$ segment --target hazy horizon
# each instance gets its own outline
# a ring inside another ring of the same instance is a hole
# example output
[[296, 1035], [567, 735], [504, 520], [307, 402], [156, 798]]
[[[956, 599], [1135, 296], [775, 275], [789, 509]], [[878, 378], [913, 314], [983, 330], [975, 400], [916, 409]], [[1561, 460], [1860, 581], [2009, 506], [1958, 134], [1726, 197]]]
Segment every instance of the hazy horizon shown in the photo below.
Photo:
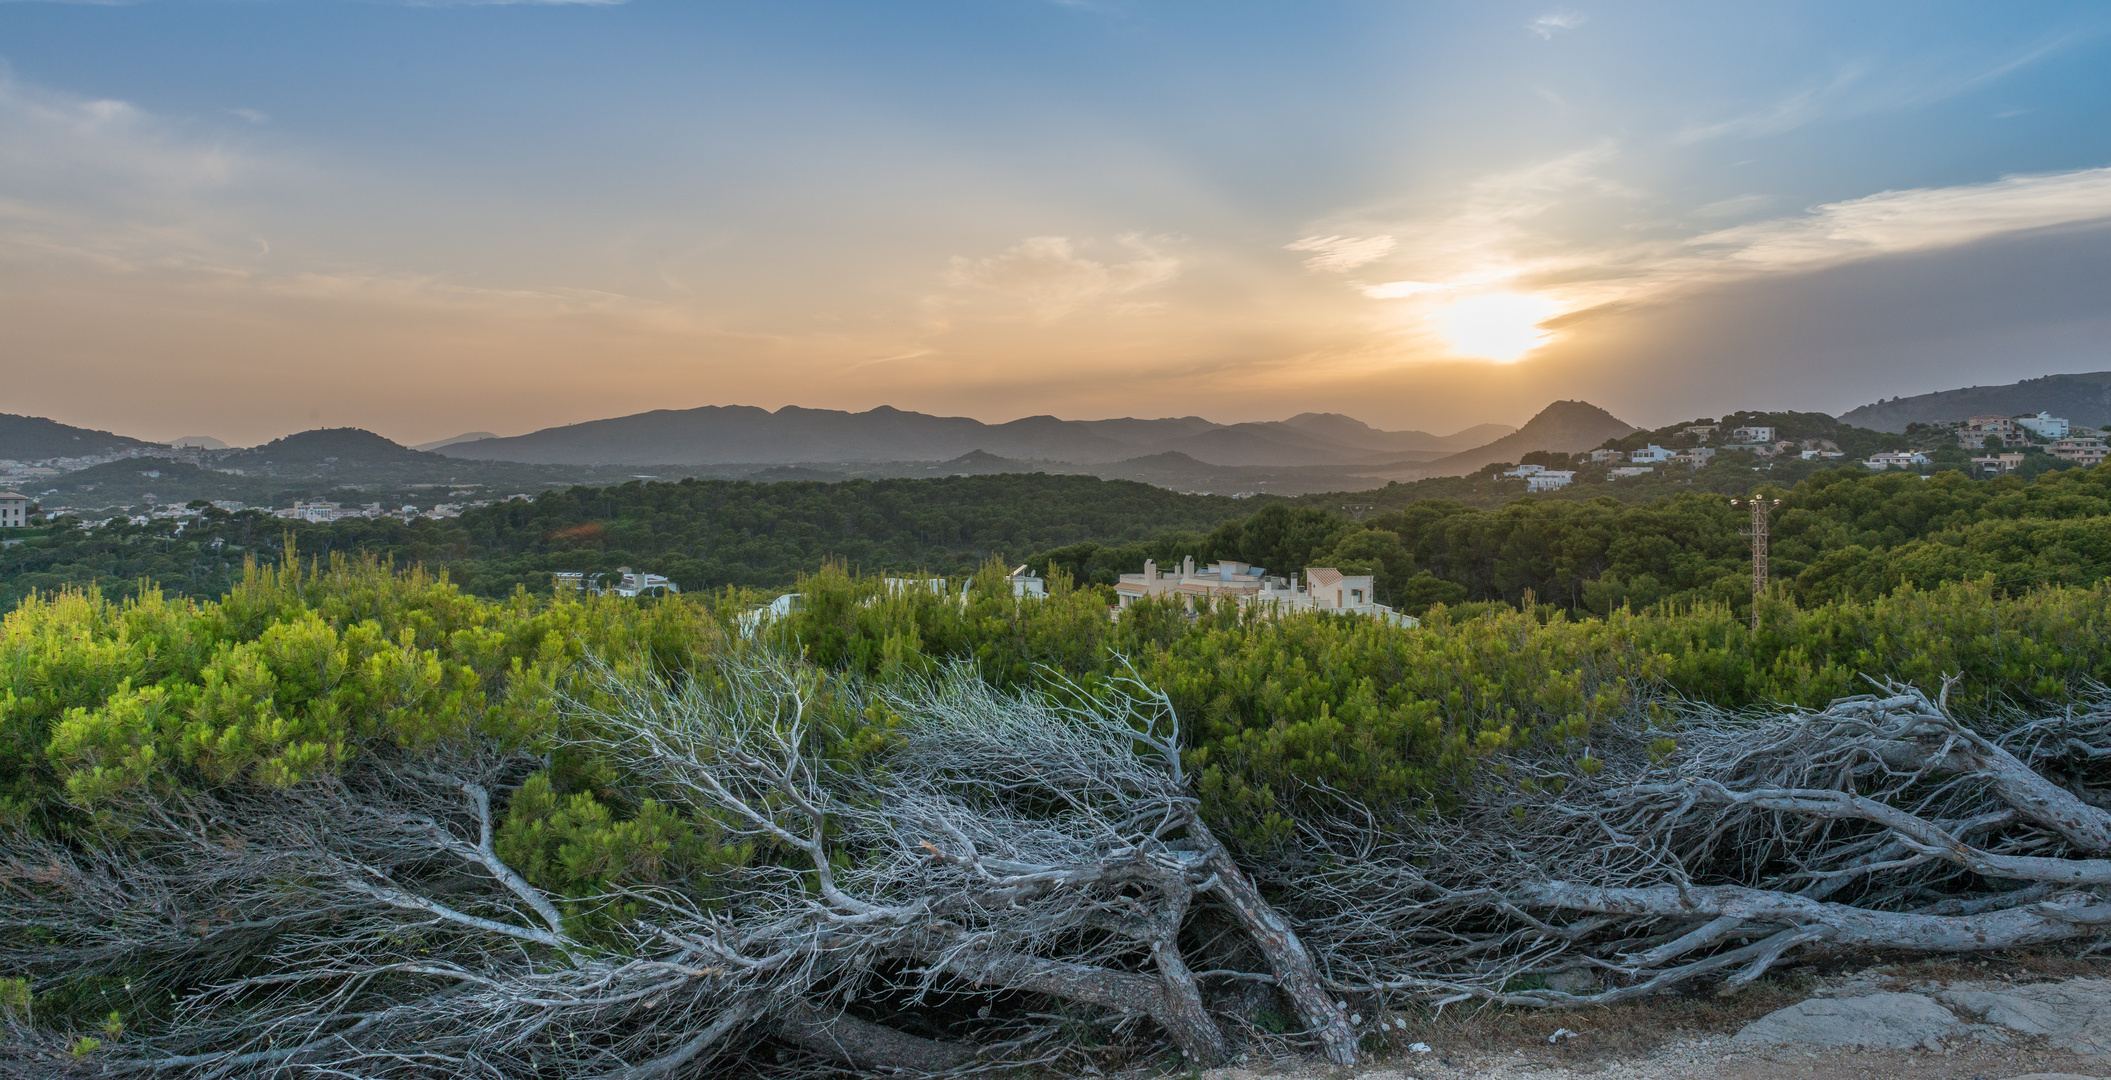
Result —
[[310, 428], [360, 426], [406, 444], [706, 405], [907, 410], [980, 419], [1199, 416], [1226, 423], [1335, 411], [1392, 431], [1522, 423], [1553, 399], [1583, 399], [1643, 427], [1744, 408], [1840, 412], [1880, 398], [2111, 366], [2111, 9], [2089, 4], [1792, 3], [1745, 9], [1654, 3], [1323, 4], [990, 0], [899, 7], [839, 2], [172, 0], [108, 3], [0, 1], [0, 409], [157, 440], [199, 434], [246, 446]]

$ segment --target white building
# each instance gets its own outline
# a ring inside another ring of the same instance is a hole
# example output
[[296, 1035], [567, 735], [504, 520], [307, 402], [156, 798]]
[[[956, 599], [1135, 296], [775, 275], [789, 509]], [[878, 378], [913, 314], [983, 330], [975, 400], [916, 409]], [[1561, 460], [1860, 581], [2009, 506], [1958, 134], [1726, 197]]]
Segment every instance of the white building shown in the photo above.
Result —
[[1800, 457], [1804, 460], [1832, 459], [1845, 457], [1842, 451], [1818, 449], [1805, 449], [1800, 452]]
[[1631, 466], [1611, 469], [1607, 474], [1609, 479], [1619, 479], [1630, 478], [1654, 472], [1654, 466]]
[[1147, 597], [1183, 597], [1191, 608], [1196, 598], [1230, 599], [1244, 607], [1255, 608], [1275, 615], [1313, 611], [1365, 614], [1399, 626], [1419, 626], [1419, 621], [1376, 602], [1373, 575], [1345, 575], [1333, 568], [1307, 568], [1302, 575], [1272, 576], [1263, 568], [1228, 560], [1198, 569], [1193, 558], [1188, 556], [1177, 570], [1160, 572], [1154, 560], [1146, 560], [1142, 574], [1122, 574], [1116, 588], [1120, 608], [1124, 609]]
[[1864, 465], [1872, 470], [1881, 471], [1891, 468], [1912, 468], [1929, 464], [1929, 460], [1925, 455], [1915, 452], [1878, 452], [1865, 461]]
[[1675, 452], [1650, 443], [1645, 449], [1634, 451], [1629, 454], [1629, 460], [1635, 463], [1661, 463], [1670, 461], [1675, 456]]
[[1527, 477], [1528, 492], [1542, 492], [1556, 490], [1571, 484], [1575, 475], [1574, 471], [1555, 471], [1543, 470]]
[[1505, 472], [1501, 475], [1508, 477], [1531, 477], [1546, 471], [1544, 466], [1533, 464], [1526, 464]]
[[1771, 443], [1775, 441], [1775, 430], [1774, 426], [1757, 425], [1732, 428], [1728, 435], [1729, 441], [1744, 443]]
[[1697, 468], [1704, 466], [1718, 453], [1715, 449], [1707, 447], [1696, 447], [1676, 453], [1671, 460]]
[[26, 496], [10, 491], [0, 492], [0, 527], [21, 527], [27, 524], [29, 500]]
[[1045, 599], [1048, 594], [1045, 579], [1041, 578], [1023, 564], [1012, 569], [1008, 575], [1008, 580], [1014, 598], [1032, 598]]
[[2052, 417], [2049, 413], [2042, 411], [2034, 417], [2019, 417], [2015, 419], [2016, 425], [2046, 439], [2055, 440], [2067, 438], [2070, 432], [2070, 425], [2068, 419]]
[[1605, 464], [1621, 461], [1625, 457], [1619, 450], [1599, 449], [1590, 452], [1588, 460], [1593, 464]]
[[651, 594], [657, 589], [661, 595], [679, 594], [679, 587], [669, 579], [661, 575], [634, 571], [629, 567], [620, 567], [617, 572], [620, 576], [617, 585], [603, 586], [600, 581], [605, 575], [598, 573], [589, 575], [582, 572], [553, 572], [553, 590], [561, 595], [567, 592], [584, 592], [591, 595], [608, 595], [633, 598]]

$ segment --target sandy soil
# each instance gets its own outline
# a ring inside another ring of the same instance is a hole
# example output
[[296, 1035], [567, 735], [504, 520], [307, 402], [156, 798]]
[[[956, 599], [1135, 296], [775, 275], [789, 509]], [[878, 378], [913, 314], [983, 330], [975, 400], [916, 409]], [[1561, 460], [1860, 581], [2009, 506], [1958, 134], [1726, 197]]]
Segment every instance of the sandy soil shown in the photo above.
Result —
[[[1813, 996], [1852, 996], [1878, 990], [1926, 990], [1951, 983], [2036, 982], [2111, 973], [2102, 959], [2079, 960], [2013, 954], [1998, 958], [1836, 967], [1826, 973], [1808, 969], [1724, 1000], [1705, 993], [1591, 1010], [1555, 1012], [1492, 1010], [1439, 1017], [1402, 1017], [1404, 1029], [1387, 1030], [1385, 1047], [1370, 1064], [1346, 1070], [1303, 1062], [1255, 1063], [1200, 1073], [1201, 1080], [1598, 1080], [1999, 1080], [2111, 1080], [2111, 1058], [2052, 1048], [2036, 1037], [2015, 1036], [1999, 1041], [1960, 1038], [1936, 1050], [1810, 1049], [1733, 1042], [1732, 1037], [1746, 1022]], [[1407, 1048], [1416, 1041], [1431, 1047], [1425, 1054]], [[1549, 1041], [1564, 1028], [1578, 1034]]]

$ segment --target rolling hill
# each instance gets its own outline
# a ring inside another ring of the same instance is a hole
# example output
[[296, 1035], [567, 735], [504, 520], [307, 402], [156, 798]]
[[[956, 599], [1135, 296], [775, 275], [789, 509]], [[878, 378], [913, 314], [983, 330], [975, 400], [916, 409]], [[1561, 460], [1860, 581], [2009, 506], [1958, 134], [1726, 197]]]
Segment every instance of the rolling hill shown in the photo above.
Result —
[[661, 410], [546, 429], [519, 436], [470, 440], [433, 448], [450, 457], [552, 464], [672, 464], [685, 466], [841, 462], [946, 461], [977, 450], [1000, 457], [1092, 465], [1175, 451], [1220, 466], [1343, 465], [1457, 451], [1506, 433], [1509, 429], [1485, 424], [1446, 437], [1418, 431], [1386, 432], [1334, 414], [1304, 414], [1282, 422], [1219, 424], [1197, 417], [1071, 421], [1043, 415], [992, 425], [966, 417], [941, 417], [883, 406], [861, 413], [787, 406], [774, 412], [751, 406], [708, 406], [686, 410]]
[[1638, 430], [1599, 407], [1583, 401], [1555, 401], [1514, 432], [1478, 447], [1425, 463], [1405, 463], [1402, 473], [1426, 477], [1466, 475], [1494, 462], [1518, 462], [1525, 453], [1539, 449], [1573, 453], [1595, 448], [1608, 439], [1619, 438]]
[[87, 457], [160, 445], [99, 430], [70, 426], [46, 418], [0, 413], [0, 459], [29, 462], [58, 458]]
[[2081, 426], [2100, 427], [2111, 425], [2111, 371], [2052, 375], [2003, 385], [1970, 387], [1881, 401], [1851, 410], [1838, 417], [1841, 421], [1859, 427], [1894, 433], [1903, 432], [1908, 424], [1952, 422], [1983, 414], [2013, 416], [2048, 411]]

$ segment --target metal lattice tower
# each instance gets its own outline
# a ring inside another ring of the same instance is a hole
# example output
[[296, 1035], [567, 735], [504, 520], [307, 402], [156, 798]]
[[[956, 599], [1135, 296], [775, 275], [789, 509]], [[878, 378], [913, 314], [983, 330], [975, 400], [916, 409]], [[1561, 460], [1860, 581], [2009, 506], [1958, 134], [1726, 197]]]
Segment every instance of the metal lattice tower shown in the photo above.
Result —
[[[1757, 631], [1759, 623], [1759, 603], [1767, 589], [1769, 568], [1768, 542], [1769, 534], [1769, 515], [1772, 508], [1780, 504], [1780, 499], [1767, 500], [1755, 498], [1741, 501], [1748, 503], [1751, 511], [1751, 526], [1739, 532], [1752, 540], [1752, 571], [1753, 593], [1752, 628]], [[1731, 505], [1739, 505], [1741, 500], [1732, 499]]]

